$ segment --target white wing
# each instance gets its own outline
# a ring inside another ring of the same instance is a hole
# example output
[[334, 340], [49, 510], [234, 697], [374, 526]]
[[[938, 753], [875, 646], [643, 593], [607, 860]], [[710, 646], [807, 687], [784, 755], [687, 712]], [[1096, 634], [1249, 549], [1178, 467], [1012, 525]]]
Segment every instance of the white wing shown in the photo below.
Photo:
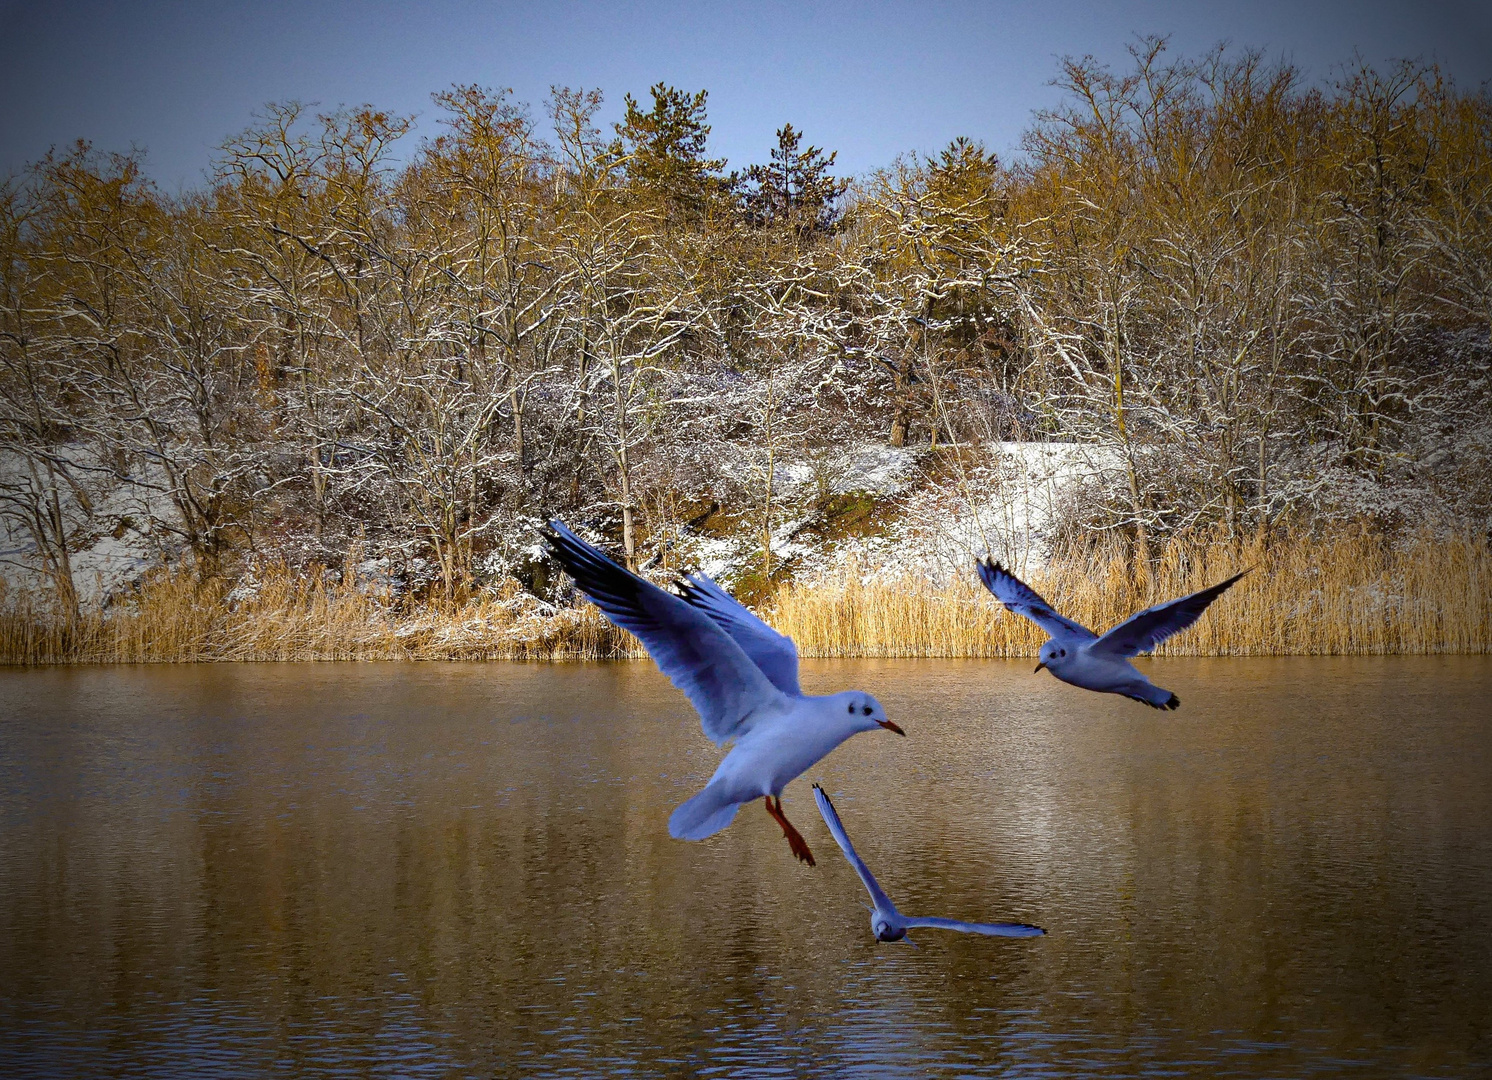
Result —
[[1019, 923], [974, 923], [935, 917], [903, 917], [903, 924], [908, 929], [923, 927], [939, 928], [981, 934], [989, 936], [1018, 937], [1028, 937], [1045, 935], [1045, 930], [1034, 925]]
[[1163, 641], [1193, 624], [1214, 600], [1249, 571], [1246, 570], [1218, 584], [1185, 597], [1148, 608], [1135, 614], [1108, 631], [1088, 648], [1089, 653], [1123, 657], [1130, 657], [1153, 648]]
[[687, 696], [700, 715], [705, 734], [718, 744], [739, 735], [754, 712], [771, 703], [786, 704], [782, 695], [728, 633], [704, 612], [618, 565], [554, 520], [546, 536], [551, 552], [589, 598], [614, 623], [639, 637], [661, 671]]
[[791, 639], [777, 632], [733, 598], [707, 575], [697, 574], [686, 578], [680, 585], [683, 598], [694, 607], [704, 612], [732, 637], [745, 653], [778, 689], [788, 696], [802, 696], [798, 678], [799, 656]]
[[1024, 616], [1042, 628], [1053, 638], [1061, 637], [1091, 640], [1097, 637], [1084, 626], [1060, 615], [1036, 592], [993, 559], [978, 561], [978, 573], [986, 588], [1011, 612]]
[[869, 869], [856, 852], [827, 793], [816, 783], [813, 787], [815, 799], [822, 817], [849, 862], [870, 894], [877, 910], [887, 913], [898, 914], [895, 906], [881, 888]]

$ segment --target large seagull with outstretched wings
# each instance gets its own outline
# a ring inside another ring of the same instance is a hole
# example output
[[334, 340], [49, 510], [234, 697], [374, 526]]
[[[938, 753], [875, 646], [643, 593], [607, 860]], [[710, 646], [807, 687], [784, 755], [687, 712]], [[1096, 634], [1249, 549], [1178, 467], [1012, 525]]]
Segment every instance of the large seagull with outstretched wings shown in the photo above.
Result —
[[669, 820], [670, 835], [683, 840], [701, 840], [727, 827], [742, 804], [762, 797], [769, 815], [780, 825], [794, 855], [811, 866], [815, 861], [804, 839], [783, 813], [780, 794], [786, 785], [855, 733], [884, 729], [904, 735], [873, 696], [856, 690], [824, 696], [803, 695], [798, 684], [798, 655], [792, 640], [774, 631], [702, 573], [682, 581], [680, 597], [624, 569], [555, 520], [544, 535], [550, 550], [581, 590], [611, 622], [637, 635], [661, 671], [683, 692], [700, 715], [705, 735], [718, 744], [733, 744], [705, 788], [674, 811]]

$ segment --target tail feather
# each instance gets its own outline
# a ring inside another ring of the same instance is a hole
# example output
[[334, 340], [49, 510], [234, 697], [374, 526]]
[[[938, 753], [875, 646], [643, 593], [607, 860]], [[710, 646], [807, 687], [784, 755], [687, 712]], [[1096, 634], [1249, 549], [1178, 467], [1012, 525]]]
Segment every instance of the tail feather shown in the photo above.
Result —
[[699, 793], [678, 806], [669, 818], [669, 832], [672, 837], [685, 840], [701, 840], [725, 828], [732, 821], [741, 803], [730, 797], [721, 787], [710, 783]]
[[1131, 699], [1159, 710], [1176, 710], [1181, 702], [1176, 694], [1157, 687], [1149, 686], [1145, 691], [1123, 694]]

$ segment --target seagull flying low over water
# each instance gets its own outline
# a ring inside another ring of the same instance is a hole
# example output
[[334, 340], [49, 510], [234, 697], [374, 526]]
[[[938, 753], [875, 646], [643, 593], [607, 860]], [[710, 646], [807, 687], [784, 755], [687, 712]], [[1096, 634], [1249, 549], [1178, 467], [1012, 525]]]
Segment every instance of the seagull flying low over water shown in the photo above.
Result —
[[734, 743], [704, 790], [676, 808], [669, 820], [669, 833], [677, 839], [701, 840], [728, 826], [742, 804], [761, 797], [799, 859], [813, 866], [814, 858], [802, 836], [782, 813], [782, 788], [852, 735], [881, 728], [904, 735], [873, 696], [855, 690], [824, 696], [804, 696], [798, 684], [798, 654], [791, 639], [771, 629], [703, 573], [683, 580], [679, 597], [622, 568], [555, 519], [545, 535], [550, 551], [594, 604], [615, 624], [637, 635], [661, 671], [686, 695], [701, 717], [704, 734], [717, 744]]
[[828, 795], [819, 785], [813, 787], [815, 800], [825, 823], [869, 893], [875, 905], [871, 915], [871, 928], [878, 941], [891, 942], [903, 939], [909, 929], [928, 927], [1006, 937], [1028, 937], [1044, 935], [1046, 930], [1033, 925], [1021, 923], [974, 923], [935, 917], [903, 916], [881, 888], [869, 869], [856, 852]]
[[991, 558], [978, 562], [979, 575], [985, 586], [1010, 611], [1028, 618], [1048, 633], [1051, 639], [1041, 647], [1036, 673], [1045, 668], [1059, 680], [1094, 691], [1119, 694], [1159, 709], [1176, 709], [1180, 702], [1176, 694], [1153, 685], [1128, 659], [1150, 649], [1193, 624], [1216, 598], [1242, 577], [1248, 570], [1194, 594], [1139, 611], [1100, 637], [1082, 625], [1058, 614], [1041, 596]]

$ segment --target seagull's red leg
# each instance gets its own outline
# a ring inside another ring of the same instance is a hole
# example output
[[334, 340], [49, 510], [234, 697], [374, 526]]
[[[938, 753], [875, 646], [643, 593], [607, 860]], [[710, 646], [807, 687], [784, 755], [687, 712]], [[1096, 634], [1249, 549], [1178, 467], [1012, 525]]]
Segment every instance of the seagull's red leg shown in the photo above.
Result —
[[811, 866], [816, 865], [814, 858], [803, 837], [786, 818], [781, 808], [780, 797], [777, 798], [775, 807], [772, 796], [764, 796], [764, 802], [768, 812], [781, 827], [793, 853], [797, 858]]

